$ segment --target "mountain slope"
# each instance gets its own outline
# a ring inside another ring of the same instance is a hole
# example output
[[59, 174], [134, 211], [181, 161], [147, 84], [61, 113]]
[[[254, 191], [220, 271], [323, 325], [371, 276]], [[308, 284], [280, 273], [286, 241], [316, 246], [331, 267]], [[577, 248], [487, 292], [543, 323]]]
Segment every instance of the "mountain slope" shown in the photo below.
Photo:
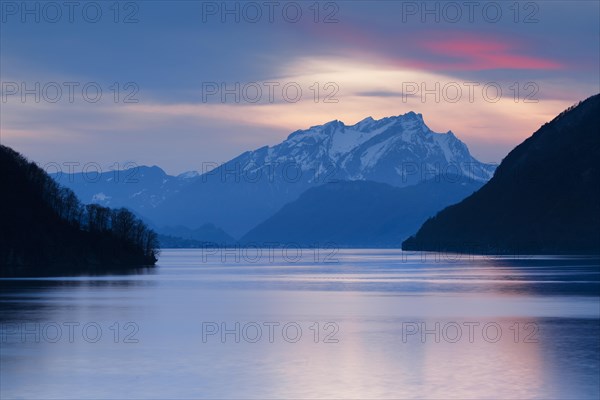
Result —
[[100, 272], [116, 269], [127, 269], [137, 266], [154, 264], [156, 260], [156, 235], [126, 210], [112, 210], [98, 206], [82, 207], [73, 192], [56, 184], [43, 170], [11, 149], [0, 145], [0, 187], [4, 188], [0, 200], [0, 276], [41, 276]]
[[97, 204], [108, 207], [126, 207], [141, 215], [145, 215], [147, 211], [153, 209], [167, 198], [173, 195], [198, 177], [198, 173], [193, 171], [175, 176], [168, 175], [159, 167], [136, 166], [128, 169], [96, 173], [96, 169], [91, 169], [87, 172], [71, 173], [58, 172], [50, 175], [57, 183], [74, 191], [80, 200], [87, 204]]
[[398, 188], [385, 184], [367, 181], [343, 181], [327, 184], [307, 190], [295, 201], [286, 205], [274, 215], [253, 229], [241, 239], [241, 243], [293, 243], [306, 246], [331, 244], [341, 247], [399, 247], [402, 241], [424, 222], [428, 218], [447, 205], [458, 202], [481, 187], [483, 183], [456, 176], [447, 176], [402, 188]]
[[195, 229], [184, 226], [175, 227], [155, 225], [146, 215], [164, 201], [177, 193], [184, 187], [190, 184], [200, 176], [197, 171], [189, 171], [176, 176], [167, 175], [160, 167], [137, 166], [127, 169], [95, 173], [93, 168], [89, 172], [71, 173], [54, 173], [49, 175], [58, 183], [74, 191], [78, 198], [87, 204], [96, 204], [107, 207], [124, 207], [133, 211], [151, 225], [154, 230], [160, 234], [161, 247], [181, 247], [187, 243], [196, 247], [200, 246], [202, 242], [219, 243], [234, 243], [233, 239], [225, 232], [211, 224], [207, 223]]
[[494, 166], [479, 162], [471, 156], [466, 146], [450, 132], [443, 134], [432, 132], [424, 123], [421, 115], [410, 112], [403, 115], [375, 120], [368, 118], [350, 127], [337, 120], [292, 133], [284, 142], [272, 147], [264, 147], [245, 153], [201, 176], [146, 214], [156, 225], [182, 225], [195, 228], [207, 223], [213, 223], [238, 238], [259, 223], [272, 215], [285, 204], [294, 200], [307, 189], [329, 182], [340, 180], [368, 180], [400, 187], [412, 185], [439, 174], [464, 174], [475, 180], [484, 182], [492, 176]]
[[415, 235], [403, 242], [403, 249], [443, 251], [509, 253], [600, 253], [600, 95], [596, 95], [567, 110], [545, 125], [512, 151], [502, 162], [491, 180], [477, 192], [460, 203], [444, 210], [424, 224]]

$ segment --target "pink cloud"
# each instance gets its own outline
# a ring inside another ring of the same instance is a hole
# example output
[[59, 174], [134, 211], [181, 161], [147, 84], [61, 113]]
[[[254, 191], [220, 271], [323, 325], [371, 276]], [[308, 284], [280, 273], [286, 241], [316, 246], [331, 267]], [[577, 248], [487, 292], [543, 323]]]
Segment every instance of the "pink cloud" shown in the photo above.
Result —
[[319, 38], [336, 44], [336, 49], [341, 53], [378, 59], [396, 66], [417, 68], [432, 71], [479, 71], [497, 69], [526, 70], [559, 70], [567, 66], [563, 63], [536, 55], [539, 48], [535, 44], [510, 35], [483, 36], [472, 32], [457, 32], [453, 34], [446, 32], [433, 31], [423, 32], [417, 31], [408, 36], [373, 30], [368, 31], [358, 26], [346, 25], [322, 27], [318, 25], [305, 33], [318, 36]]
[[421, 47], [435, 56], [452, 59], [451, 61], [433, 62], [429, 60], [425, 61], [417, 61], [414, 65], [427, 68], [442, 69], [477, 70], [500, 69], [542, 69], [546, 70], [561, 69], [563, 65], [554, 61], [533, 56], [517, 54], [518, 44], [495, 38], [477, 38], [466, 36], [455, 37], [429, 38], [418, 42]]

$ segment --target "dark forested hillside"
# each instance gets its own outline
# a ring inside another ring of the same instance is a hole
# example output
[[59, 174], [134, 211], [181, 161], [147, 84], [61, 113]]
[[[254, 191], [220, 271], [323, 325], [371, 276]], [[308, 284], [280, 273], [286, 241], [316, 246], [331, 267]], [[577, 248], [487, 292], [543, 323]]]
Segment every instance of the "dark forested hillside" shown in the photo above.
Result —
[[403, 243], [403, 249], [489, 253], [539, 253], [546, 254], [575, 253], [600, 253], [600, 95], [596, 95], [562, 113], [510, 152], [497, 169], [493, 178], [477, 192], [460, 203], [447, 208], [426, 222], [415, 235]]
[[43, 276], [64, 274], [99, 273], [104, 271], [151, 265], [156, 262], [157, 246], [157, 235], [126, 209], [113, 210], [96, 205], [83, 206], [71, 190], [61, 187], [40, 168], [11, 149], [0, 145], [0, 186], [2, 190], [0, 198], [0, 276]]

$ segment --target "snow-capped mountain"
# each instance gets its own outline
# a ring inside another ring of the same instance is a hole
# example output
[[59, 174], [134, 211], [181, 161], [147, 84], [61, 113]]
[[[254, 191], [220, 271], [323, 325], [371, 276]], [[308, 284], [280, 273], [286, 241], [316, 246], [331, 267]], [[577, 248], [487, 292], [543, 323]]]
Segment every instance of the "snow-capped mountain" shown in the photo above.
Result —
[[55, 173], [51, 175], [58, 183], [73, 190], [81, 201], [86, 204], [93, 203], [113, 208], [126, 207], [143, 216], [149, 209], [153, 209], [169, 197], [177, 193], [199, 176], [198, 172], [191, 171], [175, 176], [170, 176], [157, 166], [137, 166], [128, 169], [102, 172], [98, 174], [94, 171], [69, 174], [65, 173]]
[[427, 180], [448, 178], [454, 181], [458, 175], [481, 182], [487, 181], [493, 174], [494, 166], [479, 162], [471, 156], [466, 146], [451, 132], [442, 134], [431, 131], [425, 124], [421, 115], [410, 112], [403, 115], [376, 120], [367, 118], [352, 126], [336, 121], [294, 132], [283, 142], [272, 147], [266, 146], [253, 151], [246, 152], [224, 164], [196, 178], [190, 183], [149, 211], [148, 215], [157, 225], [182, 225], [194, 228], [212, 222], [237, 238], [287, 204], [310, 187], [338, 180], [368, 180], [400, 187], [412, 185]]
[[272, 147], [264, 147], [252, 152], [248, 152], [232, 161], [236, 164], [233, 170], [241, 169], [241, 176], [254, 176], [266, 173], [275, 166], [281, 164], [286, 165], [290, 174], [302, 174], [308, 176], [308, 181], [340, 179], [347, 180], [369, 180], [391, 184], [395, 186], [408, 186], [431, 178], [437, 175], [462, 175], [478, 181], [486, 181], [490, 179], [495, 169], [493, 165], [481, 163], [470, 155], [468, 148], [450, 131], [444, 134], [436, 133], [430, 130], [424, 122], [421, 114], [410, 112], [403, 115], [375, 120], [369, 117], [352, 126], [348, 126], [337, 120], [305, 130], [300, 130], [293, 133], [282, 143]]

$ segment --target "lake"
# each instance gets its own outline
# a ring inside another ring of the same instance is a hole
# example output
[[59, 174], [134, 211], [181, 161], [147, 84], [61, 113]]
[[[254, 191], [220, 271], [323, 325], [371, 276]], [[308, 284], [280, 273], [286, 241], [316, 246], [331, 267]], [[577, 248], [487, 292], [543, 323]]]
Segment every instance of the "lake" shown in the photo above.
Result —
[[135, 274], [86, 277], [0, 280], [0, 398], [356, 398], [517, 399], [544, 398], [599, 399], [600, 393], [600, 263], [597, 258], [521, 256], [514, 258], [401, 252], [396, 250], [268, 250], [164, 249], [156, 268], [140, 270]]

